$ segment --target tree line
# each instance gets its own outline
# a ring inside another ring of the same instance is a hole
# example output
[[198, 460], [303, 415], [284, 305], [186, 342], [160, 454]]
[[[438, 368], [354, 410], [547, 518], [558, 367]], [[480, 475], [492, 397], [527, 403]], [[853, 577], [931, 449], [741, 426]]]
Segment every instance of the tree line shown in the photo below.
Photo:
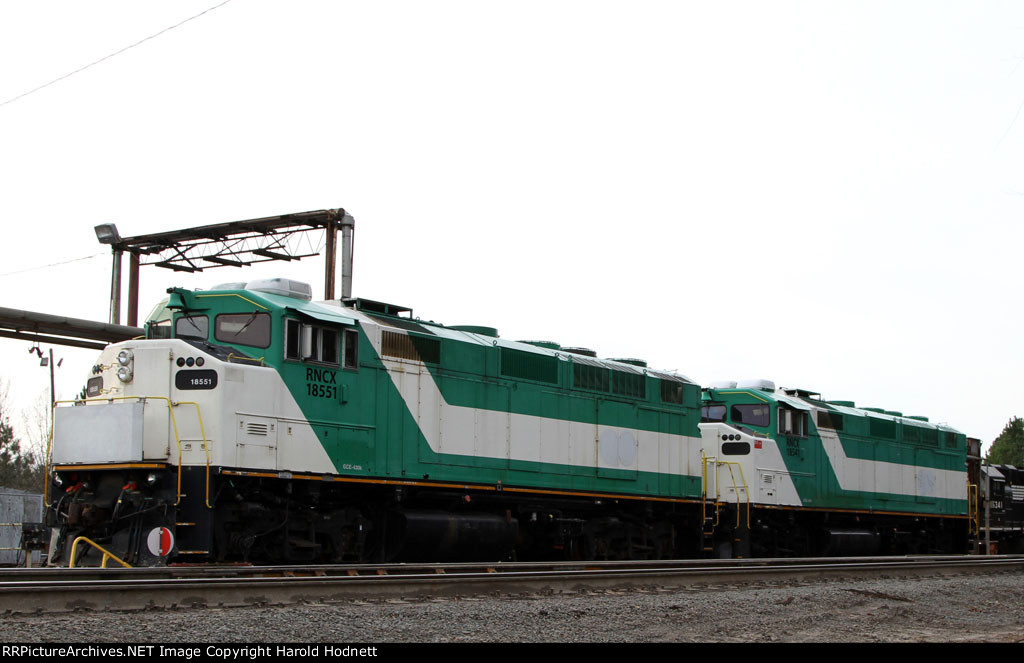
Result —
[[1019, 468], [1024, 467], [1024, 420], [1019, 417], [1013, 417], [1008, 422], [1001, 433], [991, 445], [986, 456], [986, 461], [991, 464], [998, 465], [1008, 464]]

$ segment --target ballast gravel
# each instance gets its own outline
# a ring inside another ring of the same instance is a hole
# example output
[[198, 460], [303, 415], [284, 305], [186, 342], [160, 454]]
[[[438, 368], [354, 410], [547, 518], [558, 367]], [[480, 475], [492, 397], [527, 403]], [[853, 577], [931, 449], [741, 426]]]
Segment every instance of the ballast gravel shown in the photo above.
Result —
[[655, 587], [625, 591], [583, 591], [568, 594], [484, 596], [435, 599], [321, 602], [309, 604], [236, 608], [190, 608], [133, 612], [81, 612], [68, 614], [0, 617], [0, 641], [7, 643], [304, 643], [373, 643], [532, 642], [536, 643], [629, 642], [1024, 642], [1024, 572], [991, 575], [879, 580], [830, 580], [786, 586], [763, 584], [695, 587], [669, 590]]

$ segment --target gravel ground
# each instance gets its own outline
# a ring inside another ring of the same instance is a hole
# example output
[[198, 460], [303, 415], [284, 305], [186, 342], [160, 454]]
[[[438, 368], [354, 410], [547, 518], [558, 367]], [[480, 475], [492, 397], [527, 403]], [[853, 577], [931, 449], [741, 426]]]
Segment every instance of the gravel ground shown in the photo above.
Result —
[[1024, 642], [1024, 572], [984, 576], [883, 580], [832, 580], [788, 586], [765, 585], [702, 587], [671, 591], [656, 588], [618, 592], [605, 591], [555, 595], [526, 595], [406, 601], [345, 602], [227, 609], [210, 608], [118, 613], [81, 613], [52, 616], [4, 616], [0, 621], [0, 641], [7, 643], [67, 642], [98, 643], [255, 643], [546, 642]]

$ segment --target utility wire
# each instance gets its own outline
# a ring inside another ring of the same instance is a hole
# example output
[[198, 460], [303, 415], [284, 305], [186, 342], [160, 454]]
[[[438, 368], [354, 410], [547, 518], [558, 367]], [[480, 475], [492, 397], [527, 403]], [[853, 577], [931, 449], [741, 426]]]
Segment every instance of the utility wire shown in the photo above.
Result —
[[1004, 132], [997, 143], [995, 150], [999, 147], [1010, 132], [1016, 123], [1020, 115], [1022, 110], [1024, 110], [1024, 100], [1018, 107], [1016, 112], [1010, 124]]
[[[997, 150], [1010, 132], [1017, 121], [1024, 106], [1024, 101], [1018, 106], [1018, 108], [1010, 124], [997, 142], [994, 150]], [[1024, 60], [1024, 57], [1020, 57], [1010, 74], [1010, 78], [1016, 72], [1018, 68]]]
[[106, 252], [68, 260], [47, 265], [28, 268], [8, 273], [0, 274], [0, 277], [4, 277], [47, 268], [67, 264], [74, 262], [91, 259], [105, 255], [107, 255]]
[[83, 71], [107, 60], [141, 44], [197, 18], [226, 4], [232, 0], [224, 0], [224, 1], [180, 22], [141, 40], [71, 72], [26, 92], [0, 103], [0, 107], [4, 106], [32, 94]]

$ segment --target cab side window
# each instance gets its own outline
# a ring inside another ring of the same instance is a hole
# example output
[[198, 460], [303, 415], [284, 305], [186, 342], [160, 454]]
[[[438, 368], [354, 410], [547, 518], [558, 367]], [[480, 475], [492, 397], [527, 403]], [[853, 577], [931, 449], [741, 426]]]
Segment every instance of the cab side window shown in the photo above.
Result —
[[285, 359], [297, 360], [301, 360], [301, 324], [299, 320], [290, 318], [286, 318], [285, 323], [285, 337], [284, 341], [285, 355]]
[[726, 418], [726, 414], [727, 410], [725, 405], [706, 405], [701, 408], [701, 423], [714, 422], [724, 422]]
[[359, 334], [357, 330], [346, 329], [343, 333], [344, 368], [351, 369], [358, 369], [358, 344]]
[[178, 318], [175, 324], [175, 337], [181, 339], [195, 339], [205, 341], [208, 339], [209, 331], [209, 323], [208, 316], [190, 316]]
[[756, 404], [752, 405], [732, 405], [730, 414], [732, 423], [742, 424], [753, 426], [765, 427], [770, 425], [770, 407], [766, 404]]
[[220, 314], [215, 317], [215, 339], [222, 342], [262, 348], [269, 347], [271, 339], [271, 322], [270, 315], [266, 313], [254, 312], [255, 313], [232, 314]]
[[[285, 322], [284, 355], [285, 359], [297, 361], [306, 361], [335, 366], [339, 366], [341, 361], [341, 353], [340, 342], [342, 335], [338, 330], [327, 326], [304, 324], [296, 319], [286, 317]], [[346, 355], [346, 368], [348, 359]]]
[[778, 432], [784, 435], [806, 437], [807, 433], [807, 425], [808, 417], [807, 412], [803, 411], [786, 408], [779, 408], [779, 421]]

